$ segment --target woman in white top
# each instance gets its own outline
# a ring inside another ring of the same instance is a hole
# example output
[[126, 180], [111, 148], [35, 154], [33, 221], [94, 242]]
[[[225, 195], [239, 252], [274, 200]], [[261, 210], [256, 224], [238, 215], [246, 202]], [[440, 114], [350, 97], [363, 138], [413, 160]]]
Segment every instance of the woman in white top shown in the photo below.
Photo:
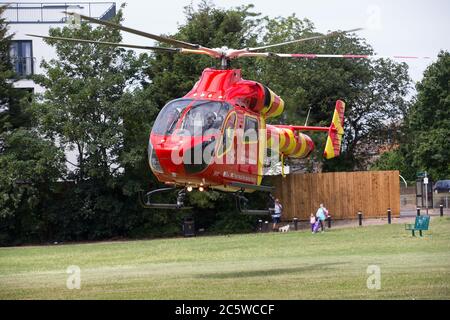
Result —
[[278, 198], [276, 200], [275, 198], [274, 213], [272, 216], [273, 222], [273, 228], [274, 230], [276, 226], [280, 221], [280, 220], [282, 213], [282, 208], [283, 208], [281, 203], [280, 202]]

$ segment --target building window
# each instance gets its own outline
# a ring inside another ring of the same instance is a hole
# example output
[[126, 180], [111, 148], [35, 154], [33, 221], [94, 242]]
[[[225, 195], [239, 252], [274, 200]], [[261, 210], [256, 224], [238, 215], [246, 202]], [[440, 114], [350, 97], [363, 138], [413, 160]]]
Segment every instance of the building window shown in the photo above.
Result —
[[11, 40], [10, 55], [12, 64], [13, 64], [16, 75], [20, 78], [25, 78], [33, 75], [33, 63], [32, 40]]

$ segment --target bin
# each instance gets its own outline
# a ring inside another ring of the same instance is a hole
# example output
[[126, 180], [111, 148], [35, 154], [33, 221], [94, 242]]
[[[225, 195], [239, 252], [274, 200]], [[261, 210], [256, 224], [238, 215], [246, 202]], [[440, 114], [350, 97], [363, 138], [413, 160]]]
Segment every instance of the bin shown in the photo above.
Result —
[[183, 224], [183, 235], [186, 237], [195, 236], [195, 225], [194, 220], [192, 217], [188, 217], [184, 219]]

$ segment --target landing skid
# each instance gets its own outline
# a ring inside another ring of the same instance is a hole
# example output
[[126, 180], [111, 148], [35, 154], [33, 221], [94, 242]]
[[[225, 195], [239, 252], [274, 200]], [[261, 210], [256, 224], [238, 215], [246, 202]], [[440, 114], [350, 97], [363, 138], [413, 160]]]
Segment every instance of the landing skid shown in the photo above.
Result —
[[[236, 208], [240, 214], [247, 215], [269, 215], [273, 214], [274, 208], [269, 208], [264, 210], [248, 209], [248, 203], [249, 201], [244, 195], [245, 188], [259, 191], [268, 192], [271, 201], [274, 202], [274, 198], [271, 193], [274, 189], [272, 186], [259, 186], [241, 183], [233, 183], [229, 186], [238, 187], [241, 189], [234, 193], [236, 205]], [[187, 192], [185, 188], [178, 190], [177, 200], [175, 204], [167, 203], [154, 203], [151, 199], [152, 195], [163, 192], [167, 192], [176, 190], [176, 187], [168, 187], [154, 190], [146, 193], [140, 192], [139, 195], [139, 199], [142, 207], [147, 208], [178, 210], [188, 210], [193, 208], [184, 206], [185, 197]]]
[[241, 188], [241, 190], [249, 189], [257, 191], [269, 192], [273, 192], [275, 188], [272, 186], [256, 185], [243, 183], [237, 182], [233, 182], [229, 183], [229, 186]]
[[176, 190], [175, 186], [168, 188], [164, 188], [158, 189], [145, 193], [145, 195], [140, 191], [139, 196], [140, 202], [142, 207], [147, 208], [163, 209], [178, 210], [188, 210], [193, 208], [191, 207], [185, 207], [184, 204], [186, 194], [186, 190], [184, 189], [179, 190], [177, 197], [177, 201], [176, 204], [164, 203], [153, 203], [151, 200], [151, 196], [158, 193], [172, 191]]

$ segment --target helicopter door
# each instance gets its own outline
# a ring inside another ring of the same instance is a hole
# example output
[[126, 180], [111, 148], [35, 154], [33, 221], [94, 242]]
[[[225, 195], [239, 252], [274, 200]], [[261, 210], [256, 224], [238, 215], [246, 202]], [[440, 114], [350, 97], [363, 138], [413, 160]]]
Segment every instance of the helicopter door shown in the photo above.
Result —
[[258, 133], [259, 135], [258, 128], [259, 128], [258, 121], [258, 117], [246, 114], [244, 117], [244, 125], [243, 140], [241, 143], [241, 152], [244, 152], [241, 156], [241, 161], [239, 167], [239, 171], [250, 174], [254, 175], [258, 175], [258, 169], [257, 165], [258, 159]]

